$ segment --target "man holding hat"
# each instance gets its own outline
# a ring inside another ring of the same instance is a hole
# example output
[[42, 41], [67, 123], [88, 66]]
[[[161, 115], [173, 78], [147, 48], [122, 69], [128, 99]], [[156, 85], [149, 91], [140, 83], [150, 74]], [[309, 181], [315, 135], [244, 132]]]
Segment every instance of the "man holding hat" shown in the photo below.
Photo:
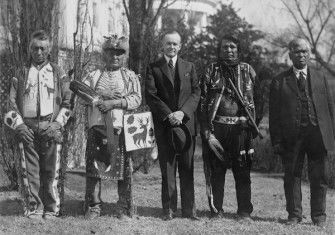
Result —
[[146, 100], [152, 112], [155, 128], [158, 147], [158, 155], [162, 176], [162, 200], [164, 220], [171, 220], [177, 210], [176, 168], [178, 164], [180, 180], [182, 216], [193, 219], [197, 219], [194, 198], [194, 190], [193, 159], [196, 130], [195, 114], [198, 104], [200, 96], [200, 88], [194, 64], [183, 60], [178, 55], [181, 45], [181, 36], [175, 31], [165, 34], [162, 43], [163, 57], [157, 61], [149, 65], [145, 84]]
[[104, 64], [102, 68], [89, 73], [84, 82], [100, 94], [102, 98], [96, 105], [88, 106], [88, 122], [89, 126], [86, 153], [86, 191], [85, 202], [86, 208], [85, 217], [88, 219], [93, 219], [100, 216], [102, 202], [100, 197], [101, 191], [101, 179], [118, 180], [118, 189], [119, 199], [117, 203], [118, 207], [118, 213], [117, 217], [120, 218], [124, 215], [132, 216], [134, 208], [133, 209], [132, 187], [131, 183], [132, 179], [132, 174], [131, 157], [125, 150], [123, 127], [123, 116], [126, 110], [132, 110], [138, 108], [142, 101], [140, 84], [138, 76], [132, 71], [123, 67], [126, 53], [128, 49], [127, 42], [124, 37], [118, 38], [115, 35], [106, 39], [102, 46], [102, 60]]
[[[212, 217], [223, 217], [223, 201], [224, 195], [225, 175], [228, 168], [232, 167], [232, 171], [235, 179], [237, 202], [238, 206], [237, 210], [238, 218], [244, 221], [250, 221], [250, 215], [253, 210], [251, 199], [251, 185], [250, 176], [251, 158], [254, 151], [252, 147], [253, 131], [248, 119], [247, 110], [252, 118], [255, 114], [253, 96], [253, 89], [256, 73], [249, 64], [239, 61], [239, 42], [237, 38], [229, 36], [225, 36], [220, 42], [218, 48], [218, 60], [208, 66], [201, 81], [200, 118], [201, 128], [201, 132], [203, 140], [203, 155], [208, 199]], [[244, 97], [241, 101], [239, 97]], [[246, 105], [246, 109], [242, 105]]]

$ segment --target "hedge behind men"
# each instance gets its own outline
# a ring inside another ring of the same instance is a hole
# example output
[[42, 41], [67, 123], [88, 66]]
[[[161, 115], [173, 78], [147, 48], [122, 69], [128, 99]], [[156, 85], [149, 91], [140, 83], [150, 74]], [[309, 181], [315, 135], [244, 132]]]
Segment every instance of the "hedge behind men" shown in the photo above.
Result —
[[153, 115], [157, 142], [158, 146], [158, 155], [162, 176], [162, 199], [164, 218], [166, 220], [171, 220], [177, 210], [176, 168], [178, 168], [180, 179], [182, 216], [197, 220], [194, 198], [193, 156], [194, 152], [194, 143], [196, 132], [195, 113], [198, 105], [200, 94], [199, 84], [194, 64], [183, 60], [177, 55], [181, 47], [181, 36], [176, 32], [170, 32], [165, 35], [162, 42], [164, 56], [157, 61], [149, 65], [146, 81], [146, 99]]
[[25, 214], [28, 218], [39, 219], [43, 217], [46, 219], [53, 218], [59, 214], [60, 204], [57, 186], [59, 176], [61, 144], [63, 140], [62, 132], [64, 126], [70, 116], [70, 103], [71, 93], [69, 89], [69, 82], [66, 78], [64, 72], [55, 64], [49, 61], [50, 47], [50, 39], [46, 32], [41, 30], [33, 33], [31, 37], [30, 48], [31, 63], [22, 69], [22, 73], [12, 79], [9, 103], [8, 112], [5, 116], [5, 123], [14, 130], [20, 142], [22, 171], [25, 195]]
[[273, 79], [270, 90], [270, 115], [269, 119], [271, 139], [275, 152], [281, 155], [285, 171], [284, 182], [284, 186], [286, 201], [286, 209], [288, 213], [288, 224], [296, 224], [302, 221], [301, 188], [301, 178], [303, 165], [306, 153], [308, 160], [308, 173], [310, 182], [311, 196], [310, 202], [311, 208], [311, 217], [314, 224], [320, 226], [324, 226], [326, 219], [326, 196], [328, 180], [327, 178], [326, 165], [327, 154], [334, 153], [335, 149], [335, 137], [334, 101], [329, 90], [325, 75], [321, 71], [317, 71], [308, 64], [310, 56], [310, 49], [308, 43], [302, 39], [295, 39], [289, 43], [289, 55], [293, 65], [290, 69], [278, 75]]

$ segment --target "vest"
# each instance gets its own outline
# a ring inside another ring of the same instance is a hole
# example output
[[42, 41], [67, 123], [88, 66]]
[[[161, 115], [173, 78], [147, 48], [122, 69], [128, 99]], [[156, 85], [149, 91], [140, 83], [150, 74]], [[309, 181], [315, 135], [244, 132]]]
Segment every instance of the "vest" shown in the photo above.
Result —
[[304, 90], [303, 91], [298, 88], [299, 94], [299, 99], [301, 106], [301, 120], [300, 124], [302, 127], [306, 127], [310, 123], [315, 126], [318, 125], [314, 103], [311, 97], [311, 90], [310, 79], [310, 74], [308, 71], [306, 85]]
[[174, 89], [175, 103], [175, 107], [177, 111], [179, 109], [178, 105], [179, 107], [179, 102], [180, 86], [180, 80], [178, 70], [178, 63], [176, 63], [174, 74]]

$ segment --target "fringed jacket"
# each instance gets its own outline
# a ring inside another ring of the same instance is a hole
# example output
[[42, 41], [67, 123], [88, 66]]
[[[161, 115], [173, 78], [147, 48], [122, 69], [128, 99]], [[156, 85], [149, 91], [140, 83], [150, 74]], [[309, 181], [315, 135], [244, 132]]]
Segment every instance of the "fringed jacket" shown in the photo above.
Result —
[[[52, 74], [53, 84], [53, 88], [48, 92], [53, 92], [53, 110], [51, 120], [51, 122], [56, 121], [60, 123], [63, 127], [67, 122], [71, 113], [71, 102], [70, 102], [72, 93], [69, 88], [69, 81], [64, 72], [59, 66], [51, 62], [44, 64], [44, 67], [48, 66], [47, 70]], [[24, 122], [23, 109], [25, 105], [25, 96], [27, 92], [28, 82], [28, 75], [31, 67], [23, 67], [21, 71], [17, 71], [16, 76], [12, 78], [9, 97], [9, 101], [7, 107], [7, 113], [5, 116], [5, 121], [6, 125], [13, 129]]]

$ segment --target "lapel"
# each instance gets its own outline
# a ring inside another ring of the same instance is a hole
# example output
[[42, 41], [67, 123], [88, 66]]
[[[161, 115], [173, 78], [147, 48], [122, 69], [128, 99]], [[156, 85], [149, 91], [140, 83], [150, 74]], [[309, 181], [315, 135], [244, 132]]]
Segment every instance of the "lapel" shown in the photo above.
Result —
[[313, 69], [309, 69], [311, 68], [308, 65], [307, 77], [307, 79], [309, 75], [309, 77], [311, 88], [311, 93], [312, 93], [311, 95], [314, 101], [316, 100], [315, 97], [317, 84], [319, 80], [320, 79], [316, 79], [319, 77], [317, 73], [318, 72]]
[[170, 74], [168, 66], [164, 57], [164, 56], [160, 59], [159, 64], [159, 66], [162, 72], [170, 81], [173, 86], [174, 86], [174, 78], [172, 78], [171, 74]]
[[182, 59], [178, 57], [177, 61], [176, 65], [177, 64], [178, 73], [179, 77], [180, 85], [180, 91], [182, 90], [185, 84], [184, 85], [185, 79], [184, 80], [185, 70], [185, 64], [183, 59], [182, 61]]
[[299, 94], [298, 89], [297, 83], [297, 79], [293, 71], [293, 68], [291, 68], [289, 72], [289, 77], [288, 75], [285, 79], [288, 86], [289, 87], [297, 94]]

